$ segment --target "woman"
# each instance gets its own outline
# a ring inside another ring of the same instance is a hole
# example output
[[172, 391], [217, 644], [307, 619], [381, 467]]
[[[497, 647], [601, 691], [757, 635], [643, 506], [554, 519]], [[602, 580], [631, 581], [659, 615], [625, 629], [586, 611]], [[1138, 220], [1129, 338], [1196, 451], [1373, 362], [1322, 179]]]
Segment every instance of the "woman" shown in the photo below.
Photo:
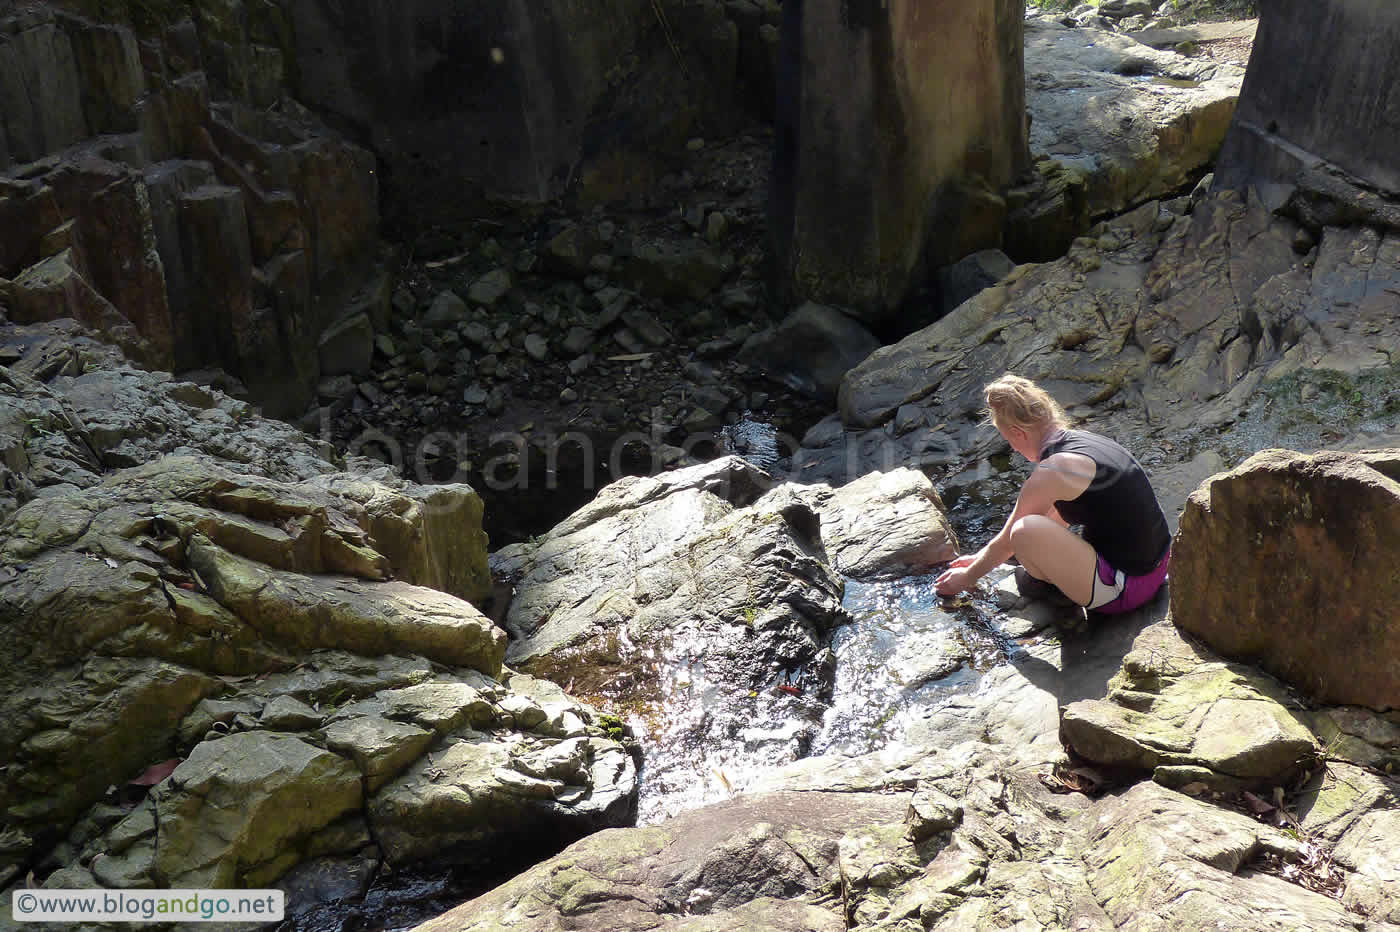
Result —
[[[1014, 555], [1032, 578], [1054, 585], [1077, 604], [1101, 613], [1129, 612], [1152, 599], [1166, 578], [1170, 556], [1170, 534], [1164, 514], [1142, 468], [1127, 450], [1112, 440], [1092, 432], [1068, 429], [1068, 418], [1055, 399], [1028, 379], [1006, 374], [984, 389], [992, 423], [1012, 447], [1034, 465], [1019, 494], [1016, 505], [1000, 532], [977, 553], [959, 556], [936, 581], [936, 592], [950, 596], [970, 587], [982, 576]], [[1082, 538], [1068, 530], [1070, 524], [1083, 525]]]

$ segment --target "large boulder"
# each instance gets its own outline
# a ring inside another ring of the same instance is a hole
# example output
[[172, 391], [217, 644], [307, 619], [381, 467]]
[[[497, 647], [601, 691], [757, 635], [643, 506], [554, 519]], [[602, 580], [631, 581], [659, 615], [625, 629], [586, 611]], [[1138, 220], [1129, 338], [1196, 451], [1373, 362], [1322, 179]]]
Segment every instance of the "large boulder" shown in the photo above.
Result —
[[750, 337], [741, 348], [740, 358], [766, 372], [773, 378], [805, 394], [826, 402], [834, 402], [842, 377], [880, 345], [880, 341], [865, 327], [837, 309], [807, 302], [778, 324]]
[[871, 321], [888, 316], [904, 298], [918, 271], [940, 267], [980, 248], [998, 246], [1005, 205], [998, 193], [1028, 166], [1022, 62], [1023, 8], [1006, 0], [980, 0], [941, 7], [934, 16], [915, 2], [851, 6], [828, 0], [784, 4], [770, 223], [775, 240], [781, 286], [798, 297], [850, 307]]
[[1038, 162], [1039, 185], [1011, 193], [1006, 249], [1019, 261], [1044, 261], [1061, 256], [1092, 218], [1120, 213], [1143, 202], [1168, 195], [1190, 185], [1213, 163], [1230, 127], [1244, 71], [1232, 65], [1160, 51], [1113, 32], [1091, 28], [1068, 28], [1045, 17], [1027, 21], [1025, 38], [1026, 108], [1030, 117], [1030, 149]]
[[[1172, 617], [1178, 626], [1198, 636], [1227, 657], [1251, 660], [1322, 701], [1384, 709], [1400, 708], [1400, 672], [1393, 659], [1400, 646], [1400, 623], [1394, 610], [1400, 587], [1391, 567], [1400, 542], [1400, 485], [1392, 476], [1400, 474], [1400, 453], [1367, 456], [1338, 453], [1302, 454], [1274, 449], [1257, 454], [1230, 472], [1213, 477], [1191, 496], [1181, 522], [1172, 567]], [[1230, 586], [1215, 585], [1222, 567], [1230, 567]]]
[[1149, 627], [1137, 638], [1103, 699], [1087, 699], [1067, 705], [1061, 713], [1060, 736], [1065, 745], [1089, 762], [1107, 767], [1151, 772], [1156, 782], [1175, 787], [1200, 784], [1222, 789], [1271, 787], [1291, 782], [1313, 762], [1318, 750], [1302, 709], [1277, 682], [1243, 665], [1226, 663], [1203, 649], [1191, 646], [1171, 624], [1161, 623]]

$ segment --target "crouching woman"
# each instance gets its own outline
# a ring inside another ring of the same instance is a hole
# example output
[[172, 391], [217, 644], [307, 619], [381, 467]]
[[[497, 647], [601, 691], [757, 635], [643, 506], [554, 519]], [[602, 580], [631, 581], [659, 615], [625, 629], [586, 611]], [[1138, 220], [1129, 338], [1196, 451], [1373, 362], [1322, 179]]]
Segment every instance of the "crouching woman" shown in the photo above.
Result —
[[[957, 557], [936, 580], [936, 592], [949, 596], [968, 588], [994, 567], [1015, 556], [1030, 580], [1017, 573], [1024, 593], [1038, 582], [1054, 586], [1075, 603], [1101, 613], [1129, 612], [1152, 599], [1167, 577], [1171, 540], [1167, 522], [1144, 471], [1132, 455], [1115, 441], [1092, 432], [1070, 429], [1063, 409], [1047, 392], [1025, 378], [1007, 374], [986, 386], [985, 395], [992, 423], [1012, 448], [1032, 463], [1032, 471], [1019, 493], [1015, 506], [1000, 532], [978, 552]], [[1082, 537], [1069, 530], [1070, 524], [1082, 526]]]

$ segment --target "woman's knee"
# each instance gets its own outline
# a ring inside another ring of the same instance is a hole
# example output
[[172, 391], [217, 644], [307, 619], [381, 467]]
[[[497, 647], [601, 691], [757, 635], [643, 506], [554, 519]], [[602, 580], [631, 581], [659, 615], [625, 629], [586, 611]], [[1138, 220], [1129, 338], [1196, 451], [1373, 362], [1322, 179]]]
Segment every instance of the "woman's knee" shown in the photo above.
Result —
[[1010, 535], [1013, 547], [1018, 549], [1027, 545], [1032, 545], [1038, 539], [1043, 538], [1047, 531], [1052, 531], [1060, 527], [1052, 521], [1042, 515], [1027, 515], [1014, 522], [1011, 528]]

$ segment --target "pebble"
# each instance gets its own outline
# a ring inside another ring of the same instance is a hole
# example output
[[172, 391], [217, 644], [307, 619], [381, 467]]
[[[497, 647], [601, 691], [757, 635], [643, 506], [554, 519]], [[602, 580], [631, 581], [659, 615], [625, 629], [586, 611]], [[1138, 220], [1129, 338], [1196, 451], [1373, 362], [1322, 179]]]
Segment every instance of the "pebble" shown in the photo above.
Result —
[[559, 400], [564, 403], [572, 403], [578, 400], [579, 394], [575, 389], [566, 387], [559, 393]]
[[568, 367], [571, 374], [578, 375], [587, 370], [594, 360], [593, 355], [586, 353], [577, 357], [569, 362]]
[[700, 137], [696, 137], [689, 139], [686, 145], [687, 149], [692, 152], [702, 150], [706, 144], [704, 139]]
[[463, 399], [467, 404], [474, 405], [480, 405], [486, 402], [488, 397], [487, 391], [478, 384], [473, 384], [465, 389], [463, 395]]
[[537, 362], [545, 361], [549, 357], [548, 341], [542, 336], [532, 332], [524, 338], [524, 348], [526, 353]]

